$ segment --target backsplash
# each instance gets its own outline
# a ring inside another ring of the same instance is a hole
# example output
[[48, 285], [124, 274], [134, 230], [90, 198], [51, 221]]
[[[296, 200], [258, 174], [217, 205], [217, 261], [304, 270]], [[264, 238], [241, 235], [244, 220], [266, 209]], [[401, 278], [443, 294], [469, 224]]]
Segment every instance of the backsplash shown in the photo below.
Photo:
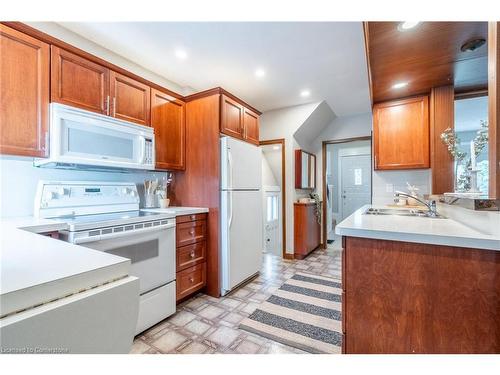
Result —
[[39, 180], [70, 181], [102, 181], [125, 182], [132, 182], [137, 183], [141, 199], [141, 208], [144, 204], [143, 189], [143, 182], [145, 179], [160, 178], [164, 176], [165, 172], [129, 172], [125, 173], [113, 172], [101, 172], [78, 170], [71, 170], [44, 168], [38, 168], [33, 166], [33, 158], [22, 157], [0, 156], [0, 195], [1, 199], [0, 208], [0, 216], [4, 217], [27, 216], [32, 215], [35, 195], [37, 186]]
[[372, 203], [375, 205], [384, 205], [392, 203], [394, 191], [400, 191], [407, 192], [407, 182], [418, 187], [420, 195], [429, 194], [430, 192], [431, 180], [431, 169], [422, 169], [420, 170], [410, 170], [378, 171], [373, 171], [373, 180]]

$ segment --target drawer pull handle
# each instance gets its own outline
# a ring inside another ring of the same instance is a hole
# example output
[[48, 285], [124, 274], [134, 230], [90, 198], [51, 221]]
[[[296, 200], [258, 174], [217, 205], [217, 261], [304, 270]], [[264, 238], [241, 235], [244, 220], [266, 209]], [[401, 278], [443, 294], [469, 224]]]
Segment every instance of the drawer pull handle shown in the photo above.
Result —
[[195, 257], [195, 253], [194, 250], [191, 250], [190, 255], [191, 258], [194, 258]]
[[194, 230], [190, 230], [189, 233], [190, 235], [194, 235], [195, 231], [194, 233]]
[[191, 220], [195, 220], [196, 216], [195, 215], [191, 215]]
[[189, 279], [190, 283], [193, 283], [194, 282], [194, 278], [191, 276]]

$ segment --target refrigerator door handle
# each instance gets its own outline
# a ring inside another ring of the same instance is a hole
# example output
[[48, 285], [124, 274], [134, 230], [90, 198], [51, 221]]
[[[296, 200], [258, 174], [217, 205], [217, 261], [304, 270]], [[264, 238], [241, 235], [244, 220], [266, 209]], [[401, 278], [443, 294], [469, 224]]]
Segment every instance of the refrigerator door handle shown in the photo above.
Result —
[[228, 148], [227, 152], [228, 162], [228, 184], [229, 184], [228, 188], [231, 189], [233, 188], [233, 181], [232, 158], [231, 152], [229, 148]]
[[230, 228], [232, 224], [233, 214], [233, 204], [232, 200], [233, 200], [231, 191], [228, 191], [228, 212], [229, 210], [228, 217], [229, 215], [228, 224], [228, 228]]

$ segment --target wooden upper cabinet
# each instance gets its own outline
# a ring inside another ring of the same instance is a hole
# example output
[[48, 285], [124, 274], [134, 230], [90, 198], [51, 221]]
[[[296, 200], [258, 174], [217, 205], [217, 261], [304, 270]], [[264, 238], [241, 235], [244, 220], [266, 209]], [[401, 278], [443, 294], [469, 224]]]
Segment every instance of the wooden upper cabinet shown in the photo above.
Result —
[[242, 139], [244, 138], [244, 127], [243, 123], [244, 113], [245, 108], [241, 104], [225, 95], [221, 95], [221, 133], [237, 138]]
[[51, 101], [68, 105], [103, 114], [109, 114], [109, 69], [65, 50], [52, 45], [51, 50]]
[[429, 119], [428, 96], [421, 96], [377, 104], [374, 106], [373, 117], [374, 163], [377, 170], [430, 168], [429, 149]]
[[46, 137], [48, 129], [49, 81], [50, 52], [49, 45], [10, 28], [0, 24], [0, 95], [1, 100], [0, 119], [0, 153], [40, 157], [46, 156]]
[[177, 170], [185, 170], [185, 141], [186, 137], [185, 116], [185, 103], [182, 101], [160, 91], [155, 89], [151, 89], [151, 125], [154, 129], [155, 133], [156, 157], [156, 167], [160, 169]]
[[259, 115], [256, 113], [246, 108], [244, 110], [243, 122], [244, 134], [244, 139], [249, 142], [258, 145], [259, 143]]
[[110, 94], [112, 99], [111, 104], [111, 115], [116, 118], [137, 123], [143, 125], [150, 125], [150, 96], [151, 90], [149, 86], [119, 73], [111, 71], [110, 78]]

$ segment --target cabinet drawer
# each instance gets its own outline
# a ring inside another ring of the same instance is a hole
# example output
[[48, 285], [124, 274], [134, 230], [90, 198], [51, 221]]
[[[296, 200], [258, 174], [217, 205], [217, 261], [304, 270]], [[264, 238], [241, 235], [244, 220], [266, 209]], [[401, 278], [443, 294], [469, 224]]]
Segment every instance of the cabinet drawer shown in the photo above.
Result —
[[176, 222], [177, 224], [194, 221], [202, 220], [206, 220], [207, 216], [207, 214], [205, 213], [201, 213], [199, 214], [195, 214], [179, 216], [176, 218]]
[[176, 239], [177, 247], [183, 246], [202, 241], [205, 239], [206, 231], [206, 221], [192, 221], [194, 222], [189, 222], [177, 224], [176, 229]]
[[177, 248], [176, 255], [177, 264], [176, 262], [177, 272], [193, 266], [197, 264], [201, 263], [205, 261], [206, 253], [206, 242], [202, 241], [197, 243]]
[[206, 285], [206, 263], [202, 263], [186, 269], [177, 273], [176, 285], [177, 287], [177, 293], [176, 299], [179, 300], [193, 293], [202, 288]]

